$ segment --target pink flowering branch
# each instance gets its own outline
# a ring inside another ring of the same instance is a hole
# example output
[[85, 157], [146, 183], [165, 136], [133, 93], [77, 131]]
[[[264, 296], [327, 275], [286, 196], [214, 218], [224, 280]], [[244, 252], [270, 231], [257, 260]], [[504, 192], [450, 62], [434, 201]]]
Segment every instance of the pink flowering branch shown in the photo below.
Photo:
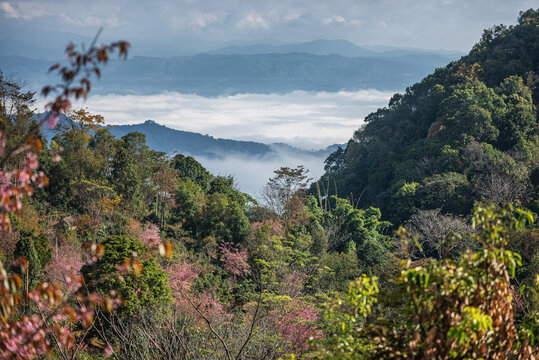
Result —
[[[0, 131], [0, 230], [10, 230], [9, 213], [18, 212], [22, 207], [22, 200], [24, 196], [31, 196], [33, 191], [32, 184], [42, 187], [48, 184], [48, 180], [43, 172], [36, 172], [38, 165], [38, 155], [42, 150], [43, 146], [37, 135], [40, 128], [46, 123], [51, 127], [55, 127], [60, 115], [71, 107], [70, 97], [85, 98], [91, 89], [90, 76], [92, 72], [99, 78], [100, 74], [99, 65], [108, 63], [109, 54], [118, 49], [119, 56], [126, 58], [129, 43], [125, 41], [120, 41], [106, 45], [95, 46], [101, 30], [100, 30], [87, 50], [82, 52], [77, 51], [75, 45], [71, 43], [66, 48], [66, 57], [69, 61], [69, 65], [62, 67], [58, 64], [52, 66], [49, 71], [57, 70], [62, 79], [60, 84], [53, 86], [47, 86], [42, 89], [42, 94], [46, 96], [52, 92], [58, 93], [56, 98], [45, 106], [50, 113], [38, 122], [34, 123], [28, 131], [28, 136], [7, 148], [5, 134]], [[25, 152], [26, 154], [23, 167], [9, 170], [6, 167], [12, 157]], [[6, 110], [0, 109], [2, 113]]]
[[282, 311], [274, 310], [272, 313], [273, 322], [283, 338], [290, 343], [294, 351], [301, 352], [308, 348], [308, 341], [311, 337], [316, 338], [321, 336], [321, 332], [315, 325], [319, 317], [318, 311], [311, 305], [299, 299], [294, 299], [283, 308]]
[[158, 226], [154, 224], [150, 223], [146, 223], [148, 224], [144, 225], [142, 233], [140, 235], [139, 239], [149, 248], [158, 246], [161, 242], [160, 232]]
[[[79, 306], [73, 308], [65, 305], [66, 297], [55, 284], [44, 282], [31, 291], [23, 291], [22, 281], [17, 274], [8, 274], [0, 260], [0, 357], [7, 360], [32, 359], [50, 352], [50, 339], [53, 339], [63, 358], [76, 358], [77, 348], [74, 355], [66, 357], [68, 353], [73, 354], [73, 336], [69, 329], [76, 324], [82, 324], [87, 330], [92, 324], [97, 306], [110, 312], [117, 305], [119, 300], [91, 293], [78, 296]], [[37, 135], [41, 126], [46, 123], [53, 128], [61, 114], [71, 106], [70, 97], [85, 98], [90, 90], [90, 76], [92, 72], [99, 78], [100, 74], [99, 65], [107, 63], [109, 54], [117, 49], [120, 56], [126, 57], [129, 45], [125, 40], [107, 45], [96, 45], [100, 30], [88, 49], [80, 53], [72, 43], [66, 47], [66, 55], [70, 65], [62, 67], [58, 64], [51, 67], [49, 71], [57, 70], [63, 80], [60, 84], [43, 88], [42, 92], [45, 96], [52, 91], [58, 94], [54, 100], [46, 105], [49, 114], [38, 122], [33, 123], [25, 136], [7, 148], [6, 134], [0, 131], [0, 231], [10, 231], [9, 215], [21, 211], [23, 197], [32, 195], [34, 186], [41, 187], [47, 185], [48, 180], [43, 172], [38, 172], [38, 154], [42, 151], [43, 146]], [[12, 321], [13, 315], [22, 304], [26, 305], [33, 304], [40, 315], [24, 316]], [[88, 247], [90, 252], [89, 259], [93, 261], [103, 254], [103, 245], [93, 244]], [[76, 274], [65, 278], [67, 283], [71, 283], [79, 289], [84, 283], [82, 278]], [[8, 168], [11, 163], [11, 158], [23, 153], [22, 165]], [[21, 267], [21, 273], [28, 271], [28, 262], [22, 258], [19, 263]], [[0, 106], [0, 114], [5, 115], [6, 109]]]
[[219, 250], [222, 256], [223, 268], [229, 273], [235, 276], [242, 276], [250, 274], [250, 266], [247, 262], [248, 255], [246, 249], [240, 249], [233, 244], [228, 242], [225, 242], [220, 245]]

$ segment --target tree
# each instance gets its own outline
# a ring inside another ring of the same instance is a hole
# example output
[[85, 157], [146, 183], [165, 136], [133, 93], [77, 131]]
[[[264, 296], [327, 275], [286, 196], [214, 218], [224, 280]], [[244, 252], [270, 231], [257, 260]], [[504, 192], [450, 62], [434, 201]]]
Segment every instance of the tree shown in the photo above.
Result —
[[114, 158], [112, 164], [111, 179], [114, 189], [117, 194], [121, 195], [125, 208], [129, 209], [134, 212], [136, 216], [142, 216], [144, 213], [144, 208], [142, 188], [145, 173], [141, 170], [143, 165], [141, 162], [145, 152], [144, 135], [137, 133], [130, 133], [121, 138], [117, 145]]
[[[339, 299], [329, 305], [324, 316], [323, 328], [329, 336], [315, 342], [314, 359], [351, 359], [360, 358], [373, 359], [401, 357], [407, 359], [459, 359], [463, 358], [516, 359], [535, 358], [538, 354], [537, 348], [530, 346], [531, 337], [524, 332], [519, 333], [518, 325], [515, 321], [510, 282], [520, 261], [520, 256], [505, 248], [512, 232], [533, 221], [531, 213], [509, 207], [501, 208], [489, 207], [475, 207], [472, 223], [478, 232], [472, 236], [484, 246], [477, 252], [468, 251], [457, 263], [450, 260], [434, 261], [424, 266], [410, 266], [402, 271], [396, 283], [398, 292], [397, 297], [378, 297], [377, 279], [364, 277], [352, 284], [344, 299]], [[404, 321], [400, 323], [384, 315], [392, 308], [398, 310]]]
[[176, 189], [178, 185], [178, 170], [171, 168], [167, 162], [165, 162], [162, 156], [156, 163], [152, 172], [152, 176], [151, 180], [156, 189], [155, 213], [162, 229], [165, 225], [167, 216], [169, 211], [174, 204], [174, 198]]
[[467, 214], [472, 207], [473, 203], [472, 199], [472, 190], [466, 175], [450, 172], [448, 173], [438, 174], [423, 180], [423, 184], [414, 192], [421, 209], [433, 209], [440, 208], [444, 213], [461, 214]]
[[[109, 236], [102, 244], [106, 250], [105, 254], [94, 264], [84, 266], [81, 270], [88, 284], [89, 290], [96, 290], [103, 294], [107, 294], [112, 290], [121, 295], [122, 304], [119, 310], [122, 314], [132, 315], [141, 309], [147, 307], [161, 306], [164, 308], [171, 303], [170, 289], [167, 285], [167, 275], [159, 266], [154, 258], [144, 258], [146, 247], [138, 240], [122, 236]], [[134, 271], [126, 271], [130, 269]]]
[[183, 179], [189, 179], [195, 183], [200, 186], [203, 191], [206, 192], [210, 189], [210, 184], [211, 176], [209, 172], [197, 161], [193, 157], [189, 156], [185, 156], [181, 154], [178, 154], [173, 158], [172, 163], [174, 168], [179, 171], [179, 176]]
[[270, 178], [267, 184], [262, 191], [261, 197], [269, 208], [279, 215], [283, 215], [286, 211], [290, 201], [294, 195], [305, 190], [310, 179], [307, 174], [308, 170], [304, 169], [304, 165], [300, 165], [295, 168], [282, 167], [279, 169], [274, 171], [275, 175], [273, 178]]
[[474, 242], [470, 242], [468, 235], [473, 230], [462, 218], [441, 214], [439, 209], [433, 210], [420, 210], [415, 214], [411, 216], [409, 224], [407, 227], [412, 237], [416, 238], [420, 246], [411, 256], [411, 258], [424, 257], [432, 257], [440, 260], [446, 258], [456, 259], [468, 249], [476, 249], [479, 244]]
[[21, 274], [27, 289], [35, 288], [39, 284], [42, 279], [43, 266], [47, 264], [42, 264], [41, 260], [35, 245], [33, 237], [28, 235], [22, 236], [17, 244], [14, 255], [16, 259], [24, 258], [27, 263], [26, 272]]
[[57, 129], [58, 134], [53, 139], [62, 149], [62, 159], [66, 164], [70, 172], [69, 177], [77, 181], [84, 179], [88, 180], [97, 178], [101, 170], [101, 159], [94, 153], [89, 145], [104, 122], [102, 115], [95, 115], [90, 113], [84, 109], [75, 110], [70, 108], [63, 117], [63, 121], [59, 122]]
[[[22, 282], [18, 275], [7, 272], [0, 261], [0, 357], [7, 359], [30, 359], [46, 354], [49, 350], [49, 346], [54, 346], [64, 359], [75, 358], [81, 347], [74, 345], [74, 336], [64, 324], [78, 325], [86, 330], [91, 326], [94, 310], [98, 306], [108, 309], [114, 307], [110, 299], [93, 294], [78, 297], [78, 306], [68, 306], [64, 296], [53, 283], [43, 283], [25, 293], [21, 288]], [[49, 71], [57, 69], [63, 80], [58, 85], [44, 88], [42, 91], [45, 96], [52, 91], [57, 93], [56, 98], [46, 106], [52, 112], [38, 121], [29, 121], [30, 126], [19, 134], [23, 137], [8, 140], [10, 145], [6, 147], [6, 133], [0, 132], [0, 168], [2, 183], [0, 189], [0, 222], [2, 230], [10, 230], [9, 216], [18, 212], [22, 209], [22, 199], [33, 194], [32, 184], [44, 186], [47, 180], [43, 173], [34, 173], [38, 166], [38, 154], [44, 149], [38, 135], [40, 127], [46, 123], [54, 127], [60, 114], [69, 108], [71, 97], [85, 97], [90, 88], [90, 71], [100, 74], [99, 65], [106, 63], [110, 52], [118, 49], [121, 56], [127, 56], [128, 43], [124, 41], [96, 47], [97, 36], [87, 49], [81, 53], [71, 43], [66, 49], [66, 55], [69, 61], [67, 66], [54, 65]], [[17, 314], [22, 302], [19, 292], [24, 294], [24, 305], [32, 304], [31, 308], [36, 312], [29, 316]], [[13, 124], [6, 108], [3, 102], [0, 111], [3, 124]], [[30, 241], [25, 248], [37, 264], [37, 254]], [[21, 273], [29, 273], [27, 260], [20, 260]], [[94, 244], [90, 256], [97, 257], [103, 248]], [[83, 284], [79, 279], [71, 278], [72, 283], [78, 288]], [[21, 156], [23, 161], [12, 163], [17, 156]], [[49, 306], [48, 311], [42, 311], [45, 303]]]

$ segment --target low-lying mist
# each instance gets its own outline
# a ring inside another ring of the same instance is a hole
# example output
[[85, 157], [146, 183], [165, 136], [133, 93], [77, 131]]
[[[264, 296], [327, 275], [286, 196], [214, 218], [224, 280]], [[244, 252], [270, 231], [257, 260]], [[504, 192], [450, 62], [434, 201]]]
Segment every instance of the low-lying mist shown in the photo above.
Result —
[[238, 156], [228, 156], [224, 158], [218, 158], [197, 157], [197, 160], [214, 175], [233, 176], [236, 184], [239, 189], [259, 200], [259, 195], [262, 189], [269, 179], [274, 176], [273, 171], [283, 167], [295, 167], [302, 164], [309, 171], [308, 176], [314, 179], [318, 179], [323, 173], [324, 163], [325, 157], [310, 156], [305, 154], [297, 155], [285, 152], [279, 152], [275, 155], [260, 157]]
[[90, 112], [103, 115], [107, 124], [129, 124], [140, 123], [150, 119], [172, 128], [206, 134], [220, 138], [257, 141], [265, 143], [284, 142], [294, 146], [309, 149], [321, 149], [333, 144], [345, 143], [352, 135], [353, 131], [360, 126], [365, 116], [379, 108], [386, 105], [393, 92], [380, 91], [372, 89], [353, 92], [317, 92], [295, 91], [285, 94], [242, 94], [210, 98], [192, 94], [183, 94], [171, 92], [152, 95], [99, 95], [89, 97], [87, 101], [77, 105], [88, 107]]
[[[157, 123], [176, 129], [195, 132], [221, 138], [256, 141], [268, 144], [281, 142], [303, 149], [318, 150], [334, 144], [345, 144], [360, 125], [368, 114], [386, 105], [393, 92], [372, 89], [353, 92], [317, 92], [295, 91], [285, 94], [241, 94], [229, 96], [209, 97], [171, 92], [151, 95], [98, 95], [89, 97], [87, 101], [76, 105], [87, 107], [90, 112], [103, 115], [107, 124], [115, 125], [140, 123], [153, 118]], [[304, 153], [289, 151], [279, 151], [263, 157], [223, 154], [218, 158], [195, 156], [210, 172], [216, 175], [232, 175], [239, 189], [255, 197], [259, 194], [262, 188], [273, 175], [273, 171], [283, 166], [292, 167], [302, 165], [309, 170], [310, 178], [317, 179], [322, 175], [326, 155], [315, 156]]]

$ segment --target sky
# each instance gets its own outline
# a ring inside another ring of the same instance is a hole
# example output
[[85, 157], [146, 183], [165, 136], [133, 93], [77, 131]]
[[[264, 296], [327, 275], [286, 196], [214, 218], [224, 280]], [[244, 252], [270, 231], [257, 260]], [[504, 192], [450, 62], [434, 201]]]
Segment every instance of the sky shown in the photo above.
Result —
[[360, 45], [379, 45], [468, 51], [480, 37], [483, 29], [501, 23], [514, 25], [519, 11], [538, 6], [535, 0], [297, 0], [92, 0], [9, 0], [0, 2], [0, 31], [28, 27], [60, 31], [92, 36], [99, 27], [104, 27], [104, 39], [124, 38], [132, 42], [134, 52], [143, 51], [163, 52], [169, 54], [171, 49], [191, 51], [215, 47], [220, 43], [291, 42], [308, 41], [318, 39], [346, 39]]

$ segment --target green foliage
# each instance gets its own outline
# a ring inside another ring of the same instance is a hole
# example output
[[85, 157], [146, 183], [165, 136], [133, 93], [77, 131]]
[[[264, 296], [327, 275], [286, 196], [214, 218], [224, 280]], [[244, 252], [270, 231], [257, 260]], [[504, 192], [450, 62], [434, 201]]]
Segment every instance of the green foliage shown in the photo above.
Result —
[[[453, 359], [485, 357], [501, 358], [534, 356], [525, 335], [518, 336], [518, 329], [514, 317], [511, 289], [509, 282], [520, 262], [520, 256], [505, 248], [512, 234], [534, 220], [530, 213], [510, 206], [503, 208], [489, 207], [476, 207], [473, 218], [473, 224], [476, 229], [475, 239], [484, 245], [477, 253], [467, 252], [457, 264], [449, 260], [434, 261], [425, 266], [410, 267], [409, 261], [396, 282], [397, 296], [379, 299], [382, 303], [376, 315], [364, 322], [364, 317], [372, 311], [377, 299], [377, 289], [375, 280], [364, 277], [356, 284], [352, 284], [345, 300], [340, 299], [326, 311], [323, 322], [327, 337], [315, 342], [313, 348], [317, 358], [340, 358], [344, 359], [359, 358], [392, 358], [406, 353], [406, 358], [432, 358]], [[391, 308], [398, 309], [403, 317], [404, 323], [394, 322], [383, 313]]]
[[[43, 269], [46, 264], [41, 263], [40, 254], [36, 248], [37, 246], [41, 250], [42, 246], [38, 245], [35, 237], [27, 234], [26, 234], [17, 242], [14, 254], [14, 258], [23, 258], [28, 262], [27, 272], [21, 274], [24, 281], [28, 283], [29, 288], [34, 288], [42, 279], [42, 275]], [[48, 254], [41, 254], [44, 258]], [[49, 250], [49, 258], [50, 256], [50, 248]]]
[[471, 194], [472, 190], [467, 178], [465, 175], [458, 173], [441, 173], [423, 180], [423, 184], [417, 190], [415, 195], [417, 199], [415, 203], [419, 204], [419, 207], [423, 209], [442, 209], [445, 213], [460, 214], [467, 214], [473, 204]]
[[209, 195], [205, 207], [200, 224], [199, 223], [197, 234], [201, 237], [207, 237], [211, 236], [225, 242], [242, 243], [251, 231], [250, 224], [247, 217], [240, 205], [225, 194], [216, 193]]
[[326, 232], [328, 247], [328, 251], [347, 252], [353, 251], [357, 253], [357, 257], [363, 269], [383, 266], [388, 249], [385, 243], [387, 238], [381, 233], [391, 224], [381, 220], [381, 214], [379, 209], [371, 207], [367, 209], [357, 209], [352, 206], [348, 200], [333, 196], [332, 199], [335, 203], [334, 207], [326, 212], [316, 205], [316, 200], [312, 197], [309, 198], [308, 206], [312, 219], [317, 221]]
[[[110, 236], [102, 243], [105, 248], [105, 254], [94, 264], [84, 266], [81, 270], [91, 290], [97, 290], [104, 294], [114, 291], [120, 295], [122, 299], [121, 312], [127, 314], [133, 314], [145, 307], [159, 306], [165, 308], [171, 303], [171, 296], [166, 273], [160, 269], [154, 258], [144, 258], [146, 248], [140, 241], [123, 236]], [[125, 260], [134, 261], [139, 261], [143, 270], [138, 275], [136, 272], [122, 273], [118, 267], [125, 264]]]
[[370, 278], [364, 275], [349, 284], [348, 292], [343, 296], [335, 299], [326, 305], [321, 322], [325, 336], [314, 342], [312, 355], [314, 359], [336, 359], [341, 360], [352, 359], [367, 358], [369, 353], [374, 347], [367, 342], [367, 339], [358, 339], [357, 334], [357, 330], [365, 325], [365, 318], [371, 313], [373, 305], [377, 302], [378, 291], [377, 281], [376, 277]]
[[279, 287], [285, 285], [287, 276], [292, 273], [306, 273], [306, 277], [315, 275], [317, 272], [317, 258], [311, 254], [308, 250], [311, 239], [308, 234], [293, 234], [289, 233], [285, 236], [279, 236], [265, 237], [263, 227], [257, 235], [262, 237], [254, 250], [252, 256], [254, 260], [254, 268], [253, 272], [260, 274], [260, 278], [263, 284], [269, 288], [274, 290]]
[[211, 174], [197, 161], [193, 157], [189, 156], [185, 156], [180, 153], [173, 158], [172, 163], [174, 168], [178, 170], [181, 178], [185, 180], [188, 179], [195, 183], [205, 192], [210, 191], [210, 186]]
[[483, 142], [494, 142], [499, 135], [499, 131], [494, 125], [496, 122], [496, 118], [500, 117], [503, 111], [503, 100], [495, 94], [494, 90], [487, 87], [481, 83], [472, 82], [464, 88], [456, 89], [451, 96], [447, 97], [441, 104], [440, 129], [438, 134], [449, 141], [459, 141], [464, 136], [473, 137], [475, 140]]
[[[539, 89], [536, 85], [537, 75], [539, 40], [537, 11], [529, 10], [522, 14], [518, 25], [509, 27], [499, 26], [486, 30], [484, 36], [468, 55], [439, 69], [421, 81], [407, 88], [405, 93], [394, 95], [386, 108], [380, 109], [365, 118], [366, 124], [357, 130], [344, 151], [340, 150], [329, 156], [326, 162], [326, 172], [318, 184], [335, 184], [324, 190], [330, 195], [337, 191], [342, 194], [350, 194], [351, 201], [359, 207], [375, 206], [380, 208], [385, 218], [396, 224], [403, 224], [419, 209], [441, 208], [444, 213], [468, 215], [477, 200], [492, 201], [501, 203], [519, 201], [525, 205], [532, 204], [537, 197], [537, 187], [529, 188], [530, 173], [538, 164], [532, 158], [539, 158], [539, 150], [535, 144], [538, 135], [537, 108], [539, 101]], [[486, 152], [478, 153], [473, 144], [480, 144], [485, 150], [488, 145], [492, 150], [503, 154], [503, 167]], [[309, 193], [318, 194], [316, 187], [312, 186]]]
[[[142, 157], [145, 149], [140, 146], [141, 137], [133, 137], [128, 134], [119, 141], [115, 157], [112, 164], [111, 180], [113, 187], [117, 194], [122, 195], [125, 206], [131, 210], [136, 216], [140, 216], [144, 209], [142, 199], [143, 174], [137, 166], [136, 157]], [[135, 143], [129, 143], [132, 139]]]
[[317, 288], [320, 292], [329, 293], [334, 291], [341, 292], [345, 292], [349, 283], [360, 276], [362, 272], [361, 271], [356, 253], [327, 253], [320, 259], [321, 273], [317, 278], [316, 284]]
[[234, 191], [229, 195], [223, 193], [217, 192], [206, 194], [200, 186], [188, 178], [180, 181], [178, 185], [175, 197], [176, 206], [173, 210], [173, 220], [182, 224], [182, 227], [187, 230], [197, 243], [198, 249], [208, 245], [215, 250], [219, 242], [243, 243], [251, 231], [250, 223], [245, 212], [243, 203], [238, 203], [235, 199], [240, 192]]

